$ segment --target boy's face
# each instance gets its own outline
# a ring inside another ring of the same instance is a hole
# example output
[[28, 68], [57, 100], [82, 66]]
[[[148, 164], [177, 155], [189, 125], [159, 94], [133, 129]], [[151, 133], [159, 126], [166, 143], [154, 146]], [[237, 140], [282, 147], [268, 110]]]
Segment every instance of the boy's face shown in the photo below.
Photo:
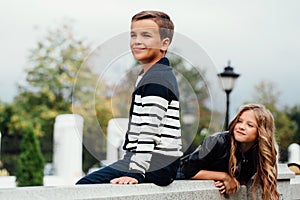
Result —
[[133, 54], [135, 58], [143, 64], [153, 64], [159, 60], [163, 57], [169, 45], [169, 40], [170, 39], [166, 38], [162, 40], [161, 39], [159, 31], [159, 27], [153, 20], [149, 19], [142, 19], [144, 20], [133, 21], [131, 24], [131, 32], [130, 47]]

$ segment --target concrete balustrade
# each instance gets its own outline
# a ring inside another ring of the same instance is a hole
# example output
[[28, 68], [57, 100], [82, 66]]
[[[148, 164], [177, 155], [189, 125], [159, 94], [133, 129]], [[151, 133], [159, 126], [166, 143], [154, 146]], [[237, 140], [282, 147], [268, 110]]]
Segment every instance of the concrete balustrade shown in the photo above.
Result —
[[[228, 196], [221, 195], [214, 185], [213, 181], [197, 180], [177, 180], [168, 186], [164, 187], [157, 186], [153, 184], [124, 185], [102, 184], [89, 185], [59, 186], [29, 187], [0, 189], [0, 199], [11, 200], [37, 200], [41, 199], [46, 200], [67, 200], [71, 199], [82, 200], [100, 200], [104, 199], [109, 200], [149, 200], [167, 199], [174, 200], [190, 200], [194, 199], [209, 200], [221, 199], [238, 200], [245, 200], [252, 199], [252, 195], [250, 189], [243, 185], [236, 194]], [[278, 188], [281, 195], [281, 199], [287, 200], [300, 199], [300, 176], [296, 176], [293, 172], [289, 170], [286, 164], [279, 164]]]
[[213, 181], [191, 181], [182, 180], [174, 182], [168, 186], [164, 187], [157, 186], [153, 184], [123, 185], [102, 184], [92, 185], [64, 186], [56, 187], [29, 187], [10, 189], [4, 189], [0, 190], [0, 199], [13, 200], [20, 200], [18, 199], [27, 200], [49, 199], [62, 200], [75, 199], [86, 200], [91, 199], [95, 200], [110, 199], [119, 200], [117, 199], [131, 200], [140, 199], [138, 200], [149, 199], [153, 200], [160, 199], [184, 200], [199, 199], [208, 200], [217, 199], [247, 199], [246, 194], [246, 187], [241, 187], [241, 191], [233, 195], [229, 198], [219, 194], [218, 190], [214, 186]]
[[[44, 186], [40, 187], [16, 187], [15, 177], [11, 176], [5, 177], [0, 177], [0, 200], [65, 200], [75, 199], [78, 200], [136, 200], [156, 200], [160, 199], [181, 200], [194, 200], [192, 199], [207, 200], [225, 199], [234, 200], [248, 200], [252, 199], [252, 193], [249, 186], [242, 186], [237, 193], [229, 196], [221, 195], [215, 186], [213, 181], [195, 180], [177, 180], [168, 186], [162, 187], [151, 184], [123, 185], [104, 184], [86, 185], [74, 185], [76, 181], [81, 177], [81, 144], [82, 136], [83, 120], [80, 116], [74, 115], [63, 115], [57, 117], [55, 127], [54, 164], [55, 172], [54, 176], [44, 176]], [[110, 121], [108, 129], [108, 144], [106, 165], [115, 161], [124, 153], [120, 151], [120, 147], [123, 141], [128, 119], [124, 118], [118, 118]], [[281, 199], [288, 200], [300, 199], [300, 175], [298, 176], [288, 168], [287, 164], [278, 164], [278, 189], [281, 195]], [[290, 157], [299, 162], [299, 153]], [[300, 152], [291, 149], [289, 154]]]
[[290, 184], [291, 182], [290, 187], [290, 191], [291, 199], [300, 199], [300, 175], [296, 176], [295, 178], [291, 179]]

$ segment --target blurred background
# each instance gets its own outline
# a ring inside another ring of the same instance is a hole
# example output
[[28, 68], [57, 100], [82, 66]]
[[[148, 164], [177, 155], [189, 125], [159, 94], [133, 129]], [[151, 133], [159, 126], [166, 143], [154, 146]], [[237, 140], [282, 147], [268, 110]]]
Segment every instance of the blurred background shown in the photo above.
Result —
[[[142, 10], [160, 10], [169, 14], [175, 25], [175, 31], [188, 37], [202, 48], [210, 59], [216, 73], [221, 73], [231, 60], [230, 65], [239, 76], [230, 95], [229, 119], [233, 118], [239, 107], [244, 103], [253, 102], [265, 104], [273, 113], [276, 121], [276, 135], [280, 150], [279, 162], [288, 162], [288, 146], [293, 143], [300, 143], [300, 97], [299, 93], [300, 51], [299, 1], [295, 0], [284, 1], [274, 0], [242, 2], [237, 0], [222, 1], [200, 1], [193, 0], [186, 2], [175, 0], [160, 1], [156, 0], [144, 2], [136, 0], [115, 1], [91, 0], [55, 0], [51, 1], [29, 0], [25, 1], [11, 0], [0, 0], [0, 21], [1, 27], [0, 36], [0, 122], [1, 140], [0, 147], [1, 175], [19, 176], [22, 172], [24, 163], [32, 158], [37, 158], [32, 171], [42, 171], [38, 176], [42, 177], [46, 167], [50, 171], [48, 163], [53, 163], [53, 136], [55, 119], [59, 114], [71, 113], [75, 110], [84, 117], [85, 123], [83, 130], [83, 143], [89, 145], [93, 150], [84, 147], [82, 157], [82, 169], [85, 174], [93, 167], [99, 167], [99, 161], [106, 159], [106, 130], [109, 120], [113, 118], [127, 117], [129, 101], [128, 97], [135, 81], [137, 63], [126, 60], [127, 68], [116, 88], [104, 79], [99, 83], [99, 76], [88, 65], [86, 58], [100, 46], [116, 36], [129, 31], [131, 16]], [[205, 79], [205, 71], [201, 71], [198, 66], [193, 66], [181, 57], [170, 53], [170, 58], [179, 78], [182, 92], [183, 108], [187, 121], [183, 121], [184, 143], [185, 154], [192, 151], [206, 136], [222, 129], [225, 115], [225, 94], [220, 85], [220, 95], [224, 104], [221, 110], [214, 110], [214, 106], [209, 104], [211, 96], [208, 83]], [[214, 125], [210, 122], [212, 114], [219, 116]], [[97, 102], [91, 102], [90, 93], [96, 94]], [[26, 185], [40, 185], [39, 181], [34, 181]], [[81, 69], [79, 82], [77, 73]], [[91, 107], [95, 112], [90, 116]], [[116, 43], [111, 48], [119, 48]], [[101, 124], [100, 129], [94, 123]]]

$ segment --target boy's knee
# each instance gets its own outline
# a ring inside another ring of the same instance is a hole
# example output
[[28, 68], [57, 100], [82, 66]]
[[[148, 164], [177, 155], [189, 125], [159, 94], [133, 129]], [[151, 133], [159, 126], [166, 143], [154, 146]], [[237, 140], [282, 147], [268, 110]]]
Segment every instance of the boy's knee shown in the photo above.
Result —
[[80, 180], [76, 182], [76, 185], [83, 184], [90, 184], [90, 182], [86, 179], [85, 178], [81, 178]]
[[159, 186], [167, 186], [171, 184], [174, 180], [175, 179], [170, 178], [172, 179], [164, 180], [156, 181], [153, 183]]

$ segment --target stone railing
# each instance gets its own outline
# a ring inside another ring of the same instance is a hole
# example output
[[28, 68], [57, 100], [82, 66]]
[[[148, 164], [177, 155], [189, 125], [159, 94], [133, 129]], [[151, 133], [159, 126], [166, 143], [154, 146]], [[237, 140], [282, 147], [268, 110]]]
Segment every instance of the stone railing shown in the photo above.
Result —
[[[65, 186], [55, 186], [33, 187], [12, 188], [0, 189], [0, 199], [11, 200], [29, 200], [36, 199], [34, 200], [45, 199], [66, 200], [70, 199], [85, 200], [100, 200], [104, 199], [113, 200], [133, 200], [137, 199], [141, 200], [146, 199], [152, 200], [161, 199], [184, 200], [190, 200], [194, 199], [209, 200], [221, 199], [242, 200], [252, 199], [252, 195], [250, 191], [246, 186], [242, 186], [238, 192], [232, 195], [228, 196], [221, 195], [214, 185], [213, 181], [177, 180], [168, 186], [164, 187], [157, 186], [153, 184], [124, 185], [104, 184], [87, 185]], [[290, 200], [300, 198], [299, 192], [300, 190], [300, 177], [296, 176], [284, 165], [279, 165], [278, 188], [281, 195], [281, 199]]]

